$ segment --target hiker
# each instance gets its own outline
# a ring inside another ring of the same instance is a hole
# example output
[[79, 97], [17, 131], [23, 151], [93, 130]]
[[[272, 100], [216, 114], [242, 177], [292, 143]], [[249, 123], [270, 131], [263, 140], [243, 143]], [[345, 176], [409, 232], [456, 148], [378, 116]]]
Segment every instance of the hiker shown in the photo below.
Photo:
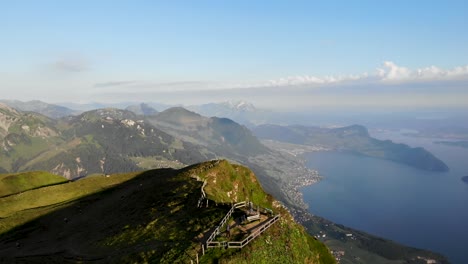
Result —
[[231, 235], [230, 230], [230, 225], [228, 224], [226, 229], [228, 238], [230, 238]]

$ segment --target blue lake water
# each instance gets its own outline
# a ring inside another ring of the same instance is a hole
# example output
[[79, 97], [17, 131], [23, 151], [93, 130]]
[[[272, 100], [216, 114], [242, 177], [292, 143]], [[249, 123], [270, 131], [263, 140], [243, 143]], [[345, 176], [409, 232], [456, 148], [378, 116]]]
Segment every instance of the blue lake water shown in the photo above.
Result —
[[309, 205], [310, 212], [338, 223], [411, 246], [432, 250], [444, 254], [453, 263], [468, 263], [468, 185], [461, 180], [462, 176], [468, 175], [468, 149], [433, 144], [434, 139], [408, 137], [396, 132], [386, 132], [372, 135], [381, 139], [390, 139], [396, 142], [425, 147], [449, 166], [450, 171], [444, 173], [428, 172], [390, 161], [336, 152], [318, 152], [307, 154], [308, 166], [317, 170], [324, 178], [319, 183], [303, 188], [304, 199]]

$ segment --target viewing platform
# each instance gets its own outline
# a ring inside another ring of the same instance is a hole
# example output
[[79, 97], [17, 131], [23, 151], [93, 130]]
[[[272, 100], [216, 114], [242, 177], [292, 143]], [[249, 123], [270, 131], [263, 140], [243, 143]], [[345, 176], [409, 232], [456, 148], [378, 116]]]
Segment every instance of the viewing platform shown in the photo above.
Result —
[[242, 248], [257, 237], [259, 236], [281, 218], [279, 214], [275, 215], [271, 209], [255, 206], [252, 202], [244, 202], [234, 204], [218, 225], [213, 231], [206, 242], [206, 248], [214, 248], [218, 247], [227, 248]]

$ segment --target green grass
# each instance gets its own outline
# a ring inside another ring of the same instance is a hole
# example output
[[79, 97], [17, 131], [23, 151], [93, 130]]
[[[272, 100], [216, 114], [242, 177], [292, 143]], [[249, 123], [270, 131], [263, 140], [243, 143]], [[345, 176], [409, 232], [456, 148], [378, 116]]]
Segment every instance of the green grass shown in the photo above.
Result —
[[[294, 222], [290, 214], [281, 206], [273, 203], [274, 199], [271, 196], [264, 192], [260, 184], [255, 176], [249, 169], [242, 166], [232, 164], [224, 160], [219, 162], [216, 166], [213, 166], [216, 162], [205, 163], [201, 166], [197, 166], [193, 169], [190, 169], [185, 173], [191, 176], [197, 176], [203, 180], [207, 181], [205, 191], [210, 199], [218, 202], [229, 203], [233, 203], [247, 200], [252, 201], [260, 206], [273, 209], [274, 212], [282, 215], [280, 221], [272, 226], [266, 233], [253, 241], [245, 248], [241, 250], [236, 250], [232, 249], [226, 250], [209, 250], [207, 255], [202, 258], [202, 263], [315, 263], [335, 263], [334, 259], [325, 245], [309, 236], [303, 227]], [[229, 196], [226, 194], [234, 189], [238, 189], [236, 195]]]
[[[293, 264], [298, 263], [334, 263], [334, 259], [330, 255], [327, 250], [325, 253], [328, 258], [321, 257], [316, 244], [309, 244], [309, 237], [301, 227], [288, 220], [282, 219], [262, 235], [253, 241], [241, 250], [224, 250], [233, 252], [222, 254], [224, 252], [219, 252], [214, 256], [207, 256], [211, 261], [214, 257], [218, 257], [219, 263], [237, 263], [241, 264], [256, 263], [289, 263]], [[213, 263], [217, 260], [211, 262], [203, 257], [203, 262], [208, 263]]]
[[207, 162], [186, 171], [185, 174], [189, 176], [197, 176], [201, 179], [207, 181], [207, 185], [204, 189], [209, 199], [210, 199], [219, 203], [234, 203], [244, 201], [253, 201], [254, 203], [263, 207], [271, 208], [272, 197], [263, 191], [261, 186], [253, 172], [247, 168], [239, 165], [235, 165], [230, 163], [225, 160], [221, 160], [219, 163], [213, 162]]
[[[0, 198], [1, 205], [0, 210], [0, 218], [5, 218], [0, 221], [0, 234], [8, 231], [12, 228], [32, 220], [37, 217], [59, 208], [63, 205], [76, 200], [85, 196], [99, 192], [136, 177], [139, 173], [130, 173], [126, 174], [113, 175], [110, 177], [98, 176], [88, 177], [77, 181], [35, 189], [15, 195], [2, 198]], [[62, 176], [57, 176], [66, 181]]]
[[130, 159], [136, 163], [139, 168], [147, 170], [149, 169], [164, 168], [181, 168], [185, 166], [182, 163], [170, 160], [164, 157], [160, 156], [151, 156], [149, 157], [130, 157]]
[[67, 181], [66, 179], [61, 176], [49, 173], [50, 172], [35, 171], [37, 172], [28, 172], [13, 174], [0, 174], [0, 197], [14, 194], [41, 187], [63, 183]]
[[[255, 176], [251, 171], [244, 167], [230, 164], [226, 161], [204, 163], [179, 170], [162, 169], [143, 172], [112, 175], [108, 177], [96, 175], [73, 182], [28, 191], [0, 199], [0, 258], [12, 262], [16, 260], [40, 262], [47, 255], [47, 262], [76, 262], [83, 261], [131, 263], [190, 263], [200, 251], [201, 242], [210, 234], [210, 230], [217, 225], [230, 207], [228, 203], [240, 201], [249, 198], [262, 206], [271, 208], [277, 213], [281, 213], [281, 220], [273, 225], [266, 233], [253, 241], [245, 248], [241, 250], [210, 249], [205, 256], [200, 256], [201, 263], [334, 263], [324, 245], [308, 236], [302, 227], [294, 222], [288, 212], [263, 191]], [[198, 208], [197, 203], [201, 193], [202, 181], [198, 181], [193, 178], [195, 174], [207, 181], [206, 191], [211, 200], [209, 207]], [[238, 194], [226, 195], [237, 187]], [[15, 243], [21, 244], [21, 250], [17, 250]]]
[[[29, 137], [30, 142], [21, 142], [14, 146], [13, 150], [10, 151], [6, 154], [0, 154], [0, 166], [8, 170], [9, 171], [13, 171], [21, 169], [20, 167], [14, 168], [15, 161], [22, 165], [26, 161], [33, 159], [41, 154], [51, 150], [53, 145], [55, 145], [59, 142], [62, 142], [57, 138], [47, 138], [33, 137]], [[24, 162], [17, 162], [22, 160]]]

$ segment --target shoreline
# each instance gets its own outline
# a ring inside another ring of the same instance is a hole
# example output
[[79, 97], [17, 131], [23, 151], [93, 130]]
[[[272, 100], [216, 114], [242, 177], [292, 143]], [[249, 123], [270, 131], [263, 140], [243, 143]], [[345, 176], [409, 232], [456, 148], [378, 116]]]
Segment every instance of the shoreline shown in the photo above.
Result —
[[[324, 177], [319, 175], [319, 171], [305, 166], [306, 160], [304, 155], [312, 152], [305, 152], [300, 155], [301, 164], [303, 164], [307, 170], [313, 173], [314, 177], [309, 177], [312, 175], [305, 175], [289, 181], [288, 186], [289, 192], [295, 194], [291, 198], [296, 206], [289, 206], [288, 210], [291, 214], [296, 222], [304, 226], [310, 235], [324, 243], [328, 246], [336, 260], [340, 263], [340, 260], [354, 261], [359, 260], [364, 262], [379, 259], [382, 261], [387, 261], [392, 258], [407, 261], [425, 261], [428, 263], [449, 263], [448, 258], [444, 255], [438, 252], [428, 250], [405, 245], [395, 241], [360, 230], [336, 223], [320, 216], [315, 215], [309, 210], [309, 206], [304, 200], [301, 188], [309, 186], [317, 183]], [[397, 256], [393, 256], [393, 252], [389, 248], [402, 252]]]
[[289, 199], [290, 199], [294, 206], [298, 207], [304, 210], [309, 210], [309, 205], [304, 201], [302, 192], [300, 189], [307, 186], [310, 186], [319, 182], [322, 178], [318, 173], [318, 171], [314, 170], [308, 169], [311, 174], [304, 175], [294, 179], [284, 184], [282, 188]]

